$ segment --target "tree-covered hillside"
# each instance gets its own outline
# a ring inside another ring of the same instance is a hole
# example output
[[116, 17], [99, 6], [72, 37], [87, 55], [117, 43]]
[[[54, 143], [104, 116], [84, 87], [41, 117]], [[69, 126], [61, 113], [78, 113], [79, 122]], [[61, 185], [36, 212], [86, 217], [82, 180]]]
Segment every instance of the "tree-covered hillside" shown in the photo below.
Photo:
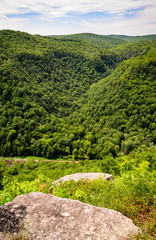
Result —
[[156, 142], [155, 108], [156, 104], [155, 73], [156, 60], [155, 41], [148, 41], [118, 46], [111, 50], [107, 50], [103, 47], [85, 40], [63, 38], [45, 37], [6, 30], [0, 31], [0, 155], [4, 156], [17, 155], [30, 155], [41, 156], [52, 158], [60, 156], [71, 155], [75, 158], [84, 159], [100, 159], [109, 154], [115, 157], [122, 152], [127, 153], [136, 148], [143, 145], [150, 146]]
[[136, 36], [119, 35], [107, 35], [110, 37], [114, 37], [116, 39], [125, 40], [123, 41], [132, 42], [145, 41], [152, 40], [156, 40], [156, 34], [152, 34], [150, 35]]
[[114, 51], [119, 54], [123, 57], [125, 58], [123, 59], [128, 59], [133, 57], [142, 56], [140, 55], [145, 55], [147, 52], [152, 51], [156, 49], [156, 40], [154, 41], [155, 40], [150, 40], [148, 41], [140, 41], [133, 43], [127, 43], [123, 45], [120, 45], [112, 49]]
[[79, 34], [65, 35], [59, 36], [55, 36], [55, 38], [58, 37], [56, 38], [65, 39], [76, 39], [85, 40], [92, 43], [103, 47], [107, 49], [110, 49], [116, 46], [121, 45], [126, 43], [121, 39], [115, 38], [116, 37], [111, 37], [103, 35], [99, 35], [90, 33], [81, 33]]
[[73, 102], [83, 93], [88, 89], [91, 84], [108, 75], [116, 66], [121, 61], [121, 57], [117, 54], [95, 46], [92, 44], [78, 40], [68, 40], [56, 39], [58, 40], [50, 39], [44, 39], [43, 37], [35, 36], [31, 36], [25, 33], [9, 31], [1, 31], [0, 38], [1, 46], [1, 71], [2, 81], [1, 79], [2, 102], [5, 106], [6, 100], [10, 102], [14, 101], [13, 106], [19, 101], [19, 105], [23, 105], [23, 101], [27, 100], [31, 103], [34, 103], [43, 108], [50, 113], [63, 116], [68, 114], [73, 106]]
[[156, 35], [152, 34], [154, 35], [136, 36], [118, 35], [102, 35], [90, 33], [81, 33], [77, 34], [52, 36], [47, 37], [50, 38], [52, 38], [51, 37], [55, 39], [55, 38], [66, 39], [76, 39], [85, 40], [92, 43], [103, 47], [107, 49], [110, 49], [121, 45], [121, 46], [126, 44], [129, 43], [135, 43], [139, 42], [146, 41], [156, 40]]
[[119, 65], [113, 73], [106, 78], [101, 80], [97, 83], [92, 85], [90, 89], [82, 100], [79, 111], [76, 112], [71, 115], [71, 121], [75, 120], [79, 129], [84, 128], [83, 137], [81, 141], [77, 139], [78, 144], [75, 143], [76, 148], [75, 153], [80, 151], [79, 148], [80, 145], [84, 153], [90, 158], [102, 158], [111, 152], [114, 157], [120, 152], [128, 153], [135, 148], [141, 145], [151, 146], [156, 143], [156, 67], [156, 51], [152, 51], [142, 56], [125, 61]]

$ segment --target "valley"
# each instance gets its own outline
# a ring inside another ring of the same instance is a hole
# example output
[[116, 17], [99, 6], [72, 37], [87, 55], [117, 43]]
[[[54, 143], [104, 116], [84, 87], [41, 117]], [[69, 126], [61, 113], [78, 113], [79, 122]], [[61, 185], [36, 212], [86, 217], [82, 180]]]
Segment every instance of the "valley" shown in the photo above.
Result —
[[[0, 166], [0, 206], [12, 201], [16, 196], [33, 192], [40, 192], [63, 198], [69, 198], [99, 207], [117, 210], [132, 220], [142, 231], [134, 239], [142, 239], [151, 240], [155, 238], [155, 233], [156, 158], [156, 36], [152, 35], [135, 37], [120, 35], [112, 35], [106, 36], [88, 33], [58, 36], [47, 36], [33, 35], [23, 32], [8, 30], [0, 30], [0, 37]], [[58, 186], [53, 186], [52, 183], [62, 177], [77, 173], [108, 173], [114, 176], [115, 182], [97, 180], [88, 181], [80, 180], [78, 182], [70, 181], [63, 183]]]

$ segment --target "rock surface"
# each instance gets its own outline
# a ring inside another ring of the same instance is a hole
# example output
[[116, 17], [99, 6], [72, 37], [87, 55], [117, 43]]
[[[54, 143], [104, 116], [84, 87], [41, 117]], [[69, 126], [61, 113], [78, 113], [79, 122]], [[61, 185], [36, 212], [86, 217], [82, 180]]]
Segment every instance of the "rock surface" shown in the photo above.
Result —
[[20, 231], [27, 232], [27, 239], [34, 240], [108, 240], [127, 240], [130, 235], [137, 234], [138, 228], [133, 224], [131, 220], [124, 216], [120, 213], [113, 210], [88, 205], [76, 200], [66, 199], [38, 192], [35, 192], [24, 195], [17, 196], [14, 200], [0, 207], [0, 239], [7, 239], [5, 233], [9, 231], [13, 233]]
[[70, 180], [74, 180], [76, 182], [80, 180], [81, 179], [88, 179], [92, 180], [95, 179], [99, 179], [97, 178], [104, 180], [112, 180], [113, 182], [114, 178], [113, 175], [112, 175], [105, 173], [75, 173], [77, 174], [67, 175], [53, 182], [52, 184], [54, 184], [58, 185], [60, 181], [61, 182], [65, 182]]

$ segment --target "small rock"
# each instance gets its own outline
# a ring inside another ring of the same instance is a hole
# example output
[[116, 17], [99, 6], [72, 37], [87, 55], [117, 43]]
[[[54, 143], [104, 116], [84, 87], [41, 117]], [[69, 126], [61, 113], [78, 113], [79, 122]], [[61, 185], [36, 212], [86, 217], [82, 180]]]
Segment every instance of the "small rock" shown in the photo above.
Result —
[[59, 182], [65, 182], [70, 180], [74, 180], [76, 182], [80, 180], [81, 179], [87, 179], [91, 180], [96, 179], [109, 180], [114, 181], [114, 179], [113, 175], [112, 175], [105, 173], [75, 173], [77, 174], [67, 175], [53, 182], [52, 184], [59, 185]]

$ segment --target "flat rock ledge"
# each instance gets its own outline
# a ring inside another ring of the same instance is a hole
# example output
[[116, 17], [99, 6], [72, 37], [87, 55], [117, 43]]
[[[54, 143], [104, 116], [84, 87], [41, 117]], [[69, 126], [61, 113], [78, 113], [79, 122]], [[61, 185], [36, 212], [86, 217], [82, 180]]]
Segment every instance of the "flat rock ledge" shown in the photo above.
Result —
[[34, 192], [27, 194], [18, 196], [12, 201], [0, 207], [0, 239], [8, 239], [7, 236], [8, 232], [15, 234], [18, 232], [25, 234], [26, 238], [23, 239], [36, 240], [127, 240], [131, 236], [137, 234], [139, 230], [132, 222], [132, 221], [118, 212], [113, 210], [97, 207], [80, 202], [80, 201], [62, 198], [38, 192]]
[[67, 175], [57, 180], [52, 183], [53, 184], [59, 185], [59, 182], [65, 182], [70, 180], [74, 180], [76, 182], [80, 180], [81, 179], [87, 179], [91, 180], [96, 179], [109, 180], [110, 182], [110, 180], [114, 181], [114, 179], [113, 175], [112, 175], [105, 173], [74, 173], [76, 174], [68, 175]]

